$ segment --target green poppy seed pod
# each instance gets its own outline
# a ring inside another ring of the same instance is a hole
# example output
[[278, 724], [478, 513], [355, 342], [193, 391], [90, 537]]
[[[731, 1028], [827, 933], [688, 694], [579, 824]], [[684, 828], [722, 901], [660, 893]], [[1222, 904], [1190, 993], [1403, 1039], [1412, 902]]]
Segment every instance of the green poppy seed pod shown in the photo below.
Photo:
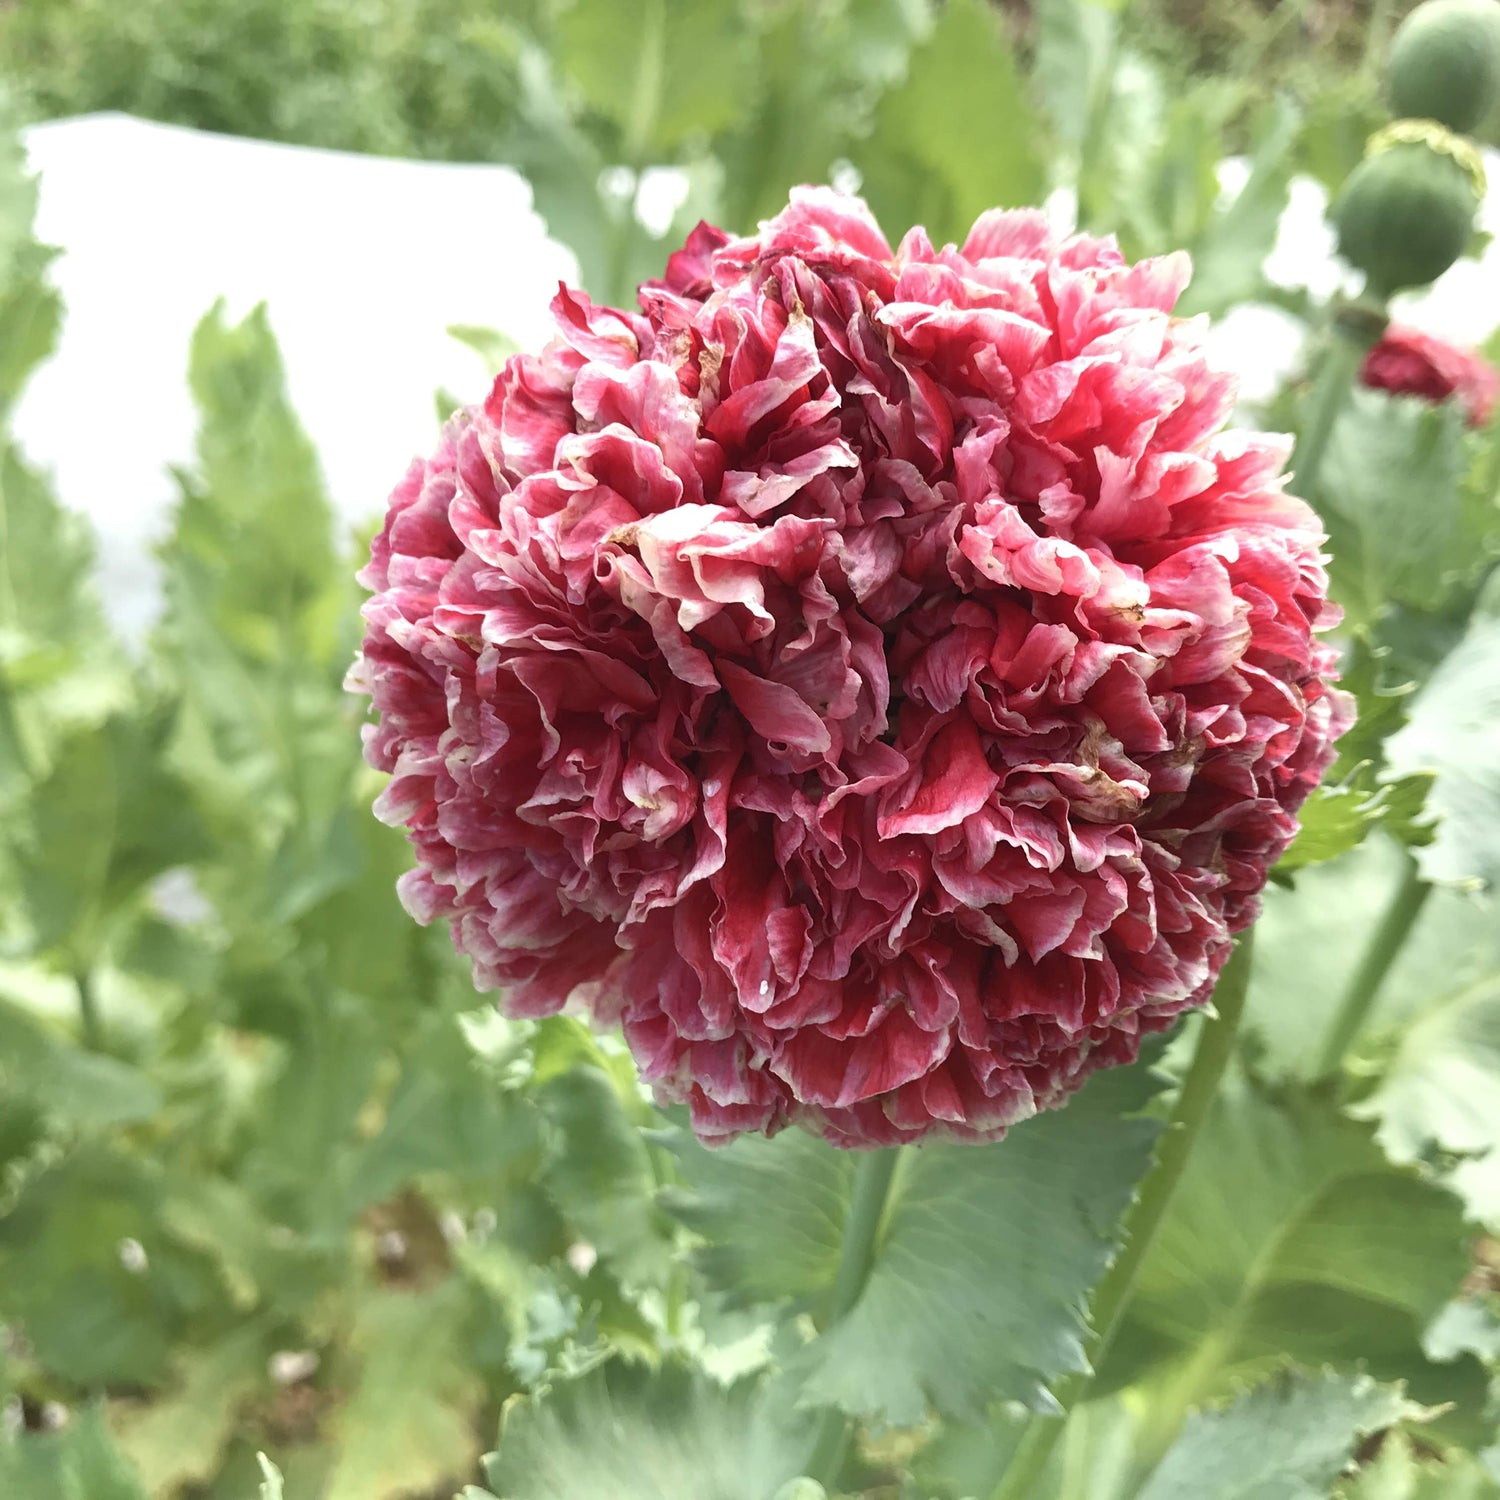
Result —
[[1459, 259], [1469, 244], [1483, 190], [1483, 166], [1474, 147], [1428, 121], [1401, 121], [1372, 138], [1367, 155], [1346, 181], [1332, 209], [1340, 256], [1365, 275], [1368, 291], [1380, 298], [1433, 281]]
[[1398, 28], [1392, 43], [1387, 74], [1388, 92], [1394, 113], [1400, 116], [1434, 120], [1461, 134], [1471, 133], [1500, 99], [1500, 0], [1429, 0], [1415, 9]]

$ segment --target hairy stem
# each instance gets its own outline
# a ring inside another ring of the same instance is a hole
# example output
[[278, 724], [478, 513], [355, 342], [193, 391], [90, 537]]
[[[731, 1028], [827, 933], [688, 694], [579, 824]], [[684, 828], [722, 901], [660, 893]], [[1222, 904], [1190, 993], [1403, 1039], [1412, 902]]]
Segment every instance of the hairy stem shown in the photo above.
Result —
[[[892, 1181], [902, 1148], [889, 1148], [863, 1154], [856, 1167], [849, 1215], [844, 1228], [840, 1257], [828, 1308], [828, 1327], [833, 1325], [851, 1310], [863, 1290], [873, 1266]], [[851, 1434], [849, 1422], [841, 1411], [832, 1407], [825, 1409], [820, 1419], [808, 1475], [827, 1484], [834, 1483], [847, 1453]]]
[[1415, 860], [1408, 851], [1404, 856], [1403, 875], [1346, 989], [1319, 1056], [1317, 1077], [1329, 1077], [1338, 1071], [1347, 1052], [1361, 1030], [1389, 970], [1424, 907], [1433, 887], [1421, 877]]
[[[1252, 933], [1243, 934], [1221, 975], [1212, 997], [1216, 1014], [1205, 1021], [1170, 1124], [1161, 1141], [1154, 1164], [1127, 1219], [1123, 1248], [1097, 1287], [1090, 1309], [1095, 1333], [1089, 1360], [1096, 1367], [1107, 1353], [1121, 1325], [1142, 1266], [1168, 1210], [1233, 1050], [1247, 995], [1252, 953]], [[1077, 1374], [1060, 1383], [1056, 1395], [1062, 1415], [1033, 1415], [991, 1500], [1034, 1500], [1041, 1477], [1065, 1428], [1067, 1418], [1087, 1389], [1089, 1377]]]

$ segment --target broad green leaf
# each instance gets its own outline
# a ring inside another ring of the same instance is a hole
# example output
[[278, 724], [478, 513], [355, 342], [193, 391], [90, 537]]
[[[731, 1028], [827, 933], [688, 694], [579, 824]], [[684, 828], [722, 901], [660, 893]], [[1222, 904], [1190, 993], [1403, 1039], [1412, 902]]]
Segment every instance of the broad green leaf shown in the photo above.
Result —
[[[1159, 1126], [1139, 1115], [1159, 1085], [1146, 1066], [1100, 1074], [1066, 1107], [1016, 1126], [1003, 1142], [983, 1147], [933, 1145], [910, 1149], [898, 1167], [871, 1274], [852, 1310], [788, 1360], [808, 1403], [832, 1405], [894, 1425], [915, 1425], [931, 1409], [977, 1419], [989, 1401], [1006, 1398], [1047, 1407], [1048, 1381], [1084, 1367], [1087, 1295], [1114, 1255], [1121, 1218], [1147, 1166]], [[698, 1147], [679, 1147], [693, 1198], [685, 1216], [711, 1243], [704, 1267], [712, 1282], [759, 1297], [811, 1300], [829, 1286], [848, 1209], [852, 1162], [817, 1142], [791, 1131], [771, 1141], [745, 1141], [710, 1155]]]
[[770, 1139], [747, 1135], [726, 1148], [710, 1152], [682, 1131], [672, 1141], [686, 1185], [685, 1191], [663, 1193], [663, 1203], [706, 1241], [696, 1258], [708, 1284], [739, 1306], [786, 1301], [805, 1306], [828, 1294], [839, 1262], [843, 1228], [849, 1210], [856, 1159], [805, 1132], [793, 1130]]
[[566, 100], [552, 58], [539, 46], [523, 45], [518, 53], [515, 97], [517, 124], [506, 144], [506, 154], [531, 185], [536, 209], [553, 237], [570, 247], [578, 259], [580, 285], [595, 297], [615, 300], [627, 284], [614, 268], [611, 252], [625, 231], [618, 205], [608, 202], [600, 188], [601, 175], [611, 162], [580, 127]]
[[0, 1492], [17, 1500], [148, 1500], [148, 1492], [111, 1442], [101, 1411], [94, 1406], [71, 1413], [65, 1427], [55, 1432], [0, 1437]]
[[1464, 468], [1463, 415], [1455, 404], [1434, 405], [1421, 400], [1362, 388], [1355, 391], [1336, 422], [1317, 481], [1317, 497], [1329, 533], [1334, 593], [1355, 620], [1372, 620], [1391, 602], [1431, 610], [1475, 562], [1472, 538], [1465, 533], [1461, 480]]
[[595, 1249], [627, 1285], [663, 1285], [672, 1271], [672, 1226], [655, 1201], [658, 1182], [644, 1137], [625, 1109], [610, 1078], [598, 1067], [576, 1066], [550, 1080], [537, 1091], [536, 1101], [554, 1139], [540, 1178], [550, 1198], [577, 1233]]
[[1427, 808], [1438, 820], [1434, 838], [1416, 856], [1427, 879], [1448, 884], [1494, 886], [1500, 882], [1500, 613], [1478, 616], [1467, 635], [1439, 667], [1411, 704], [1408, 721], [1385, 745], [1390, 776], [1432, 775], [1436, 778], [1427, 796]]
[[517, 1401], [506, 1409], [498, 1451], [486, 1459], [487, 1478], [497, 1500], [558, 1500], [562, 1497], [609, 1496], [611, 1500], [656, 1500], [679, 1496], [702, 1500], [768, 1500], [800, 1473], [811, 1448], [809, 1421], [794, 1416], [752, 1380], [723, 1388], [698, 1371], [670, 1363], [655, 1371], [615, 1360], [577, 1380], [556, 1384], [545, 1396]]
[[60, 299], [44, 278], [54, 252], [43, 247], [27, 244], [15, 255], [9, 276], [0, 275], [0, 419], [4, 418], [20, 395], [32, 371], [53, 352], [61, 328], [62, 308]]
[[1139, 1493], [1139, 1500], [1322, 1500], [1354, 1454], [1360, 1440], [1422, 1413], [1393, 1386], [1382, 1386], [1364, 1376], [1306, 1375], [1287, 1372], [1247, 1393], [1222, 1410], [1199, 1413], [1190, 1418], [1179, 1439]]
[[949, 0], [927, 40], [912, 52], [905, 80], [883, 96], [876, 112], [873, 133], [852, 154], [863, 176], [863, 191], [888, 235], [895, 241], [912, 223], [924, 224], [936, 243], [963, 239], [974, 220], [992, 206], [1026, 206], [1039, 201], [1045, 186], [1037, 145], [1040, 127], [1030, 108], [998, 11], [981, 0]]
[[214, 621], [245, 653], [270, 656], [278, 650], [277, 630], [299, 631], [300, 615], [324, 595], [338, 570], [330, 517], [315, 453], [287, 401], [283, 368], [264, 305], [236, 325], [229, 324], [221, 302], [198, 324], [193, 341], [188, 379], [200, 414], [196, 465], [178, 515], [170, 553], [174, 562], [208, 569], [216, 591], [209, 607]]
[[12, 279], [15, 259], [30, 244], [38, 194], [35, 178], [28, 170], [26, 155], [17, 131], [17, 116], [8, 89], [0, 93], [0, 288]]
[[1377, 1134], [1388, 1155], [1395, 1161], [1431, 1163], [1461, 1196], [1474, 1220], [1500, 1228], [1500, 973], [1491, 973], [1419, 1015], [1397, 1038], [1395, 1051], [1375, 1092], [1352, 1108], [1355, 1117], [1377, 1122]]
[[[200, 413], [196, 466], [178, 477], [184, 494], [163, 556], [168, 610], [157, 642], [162, 668], [180, 681], [185, 701], [169, 762], [188, 781], [227, 850], [235, 850], [210, 894], [235, 923], [283, 924], [355, 876], [360, 855], [347, 797], [358, 763], [352, 753], [360, 711], [340, 684], [359, 629], [353, 571], [333, 547], [330, 512], [312, 448], [287, 401], [281, 361], [263, 308], [231, 326], [218, 306], [201, 322], [194, 336], [189, 378]], [[265, 876], [260, 884], [247, 880], [247, 865]]]
[[[1081, 1401], [1071, 1409], [1052, 1455], [1029, 1500], [1133, 1500], [1134, 1487], [1142, 1478], [1132, 1455], [1136, 1422], [1128, 1396], [1113, 1395], [1102, 1399]], [[1016, 1407], [998, 1407], [983, 1427], [947, 1421], [939, 1426], [912, 1460], [912, 1473], [922, 1500], [971, 1500], [995, 1492], [1023, 1436], [1030, 1413]]]
[[[0, 1313], [24, 1324], [39, 1366], [54, 1376], [87, 1390], [112, 1385], [136, 1387], [160, 1382], [169, 1368], [173, 1341], [182, 1335], [191, 1316], [219, 1299], [220, 1285], [208, 1258], [176, 1242], [161, 1224], [159, 1173], [135, 1156], [94, 1146], [79, 1149], [31, 1179], [0, 1223]], [[139, 1249], [138, 1263], [125, 1249], [132, 1240]]]
[[[1321, 1050], [1344, 992], [1372, 936], [1374, 925], [1402, 881], [1405, 856], [1384, 833], [1376, 833], [1358, 848], [1327, 863], [1297, 872], [1295, 891], [1272, 887], [1265, 892], [1263, 914], [1257, 925], [1256, 956], [1243, 1032], [1257, 1071], [1269, 1079], [1314, 1079]], [[1500, 964], [1500, 928], [1488, 903], [1462, 892], [1439, 888], [1430, 893], [1415, 926], [1391, 967], [1355, 1042], [1356, 1056], [1383, 1033], [1393, 1032]]]
[[161, 1091], [145, 1072], [112, 1057], [74, 1045], [18, 1005], [0, 997], [0, 1087], [17, 1097], [31, 1099], [48, 1117], [67, 1126], [96, 1130], [125, 1125], [151, 1117], [162, 1105]]
[[147, 1406], [116, 1408], [114, 1423], [119, 1446], [151, 1494], [174, 1494], [184, 1485], [206, 1482], [217, 1470], [222, 1455], [236, 1427], [241, 1406], [269, 1384], [265, 1363], [269, 1352], [264, 1329], [253, 1324], [240, 1327], [209, 1347], [186, 1350], [176, 1361], [176, 1387]]
[[450, 1279], [425, 1292], [383, 1291], [364, 1298], [348, 1340], [349, 1396], [330, 1421], [336, 1457], [323, 1500], [384, 1500], [460, 1483], [480, 1456], [474, 1428], [480, 1396], [476, 1374], [465, 1355], [470, 1306], [462, 1285]]
[[30, 800], [28, 839], [18, 854], [22, 893], [37, 948], [42, 951], [69, 944], [73, 963], [85, 969], [92, 964], [99, 942], [116, 821], [121, 803], [111, 748], [103, 735], [83, 734], [73, 737]]
[[1341, 664], [1340, 688], [1354, 696], [1357, 707], [1355, 721], [1337, 741], [1338, 755], [1329, 777], [1338, 783], [1352, 779], [1363, 766], [1382, 762], [1384, 741], [1403, 724], [1418, 683], [1396, 667], [1390, 647], [1374, 640], [1368, 630], [1353, 631]]
[[1263, 264], [1274, 247], [1283, 214], [1288, 203], [1301, 117], [1293, 106], [1283, 98], [1272, 108], [1268, 124], [1262, 124], [1247, 180], [1229, 205], [1212, 216], [1204, 232], [1192, 241], [1193, 279], [1177, 310], [1182, 316], [1203, 312], [1218, 314], [1235, 304], [1253, 297], [1264, 285]]
[[1291, 1358], [1311, 1364], [1365, 1364], [1381, 1378], [1407, 1378], [1419, 1399], [1440, 1401], [1476, 1377], [1472, 1364], [1436, 1368], [1422, 1355], [1421, 1334], [1432, 1317], [1455, 1294], [1467, 1268], [1463, 1214], [1452, 1194], [1387, 1161], [1368, 1128], [1345, 1118], [1327, 1095], [1274, 1097], [1233, 1073], [1222, 1084], [1140, 1276], [1121, 1336], [1105, 1363], [1104, 1378], [1110, 1386], [1156, 1373], [1145, 1437], [1145, 1453], [1162, 1452], [1182, 1413]]
[[97, 730], [77, 734], [65, 744], [45, 780], [35, 788], [29, 803], [30, 826], [18, 855], [22, 889], [39, 949], [64, 948], [76, 969], [89, 968], [105, 935], [102, 924], [121, 903], [135, 896], [153, 876], [204, 852], [200, 834], [181, 785], [162, 763], [162, 751], [170, 721], [154, 714], [138, 721], [118, 714]]
[[[365, 1158], [360, 1141], [360, 1121], [371, 1095], [386, 1046], [377, 1029], [378, 1012], [341, 995], [321, 1008], [305, 998], [290, 1017], [291, 1038], [280, 1068], [259, 1099], [255, 1117], [256, 1137], [243, 1167], [246, 1182], [280, 1217], [316, 1233], [344, 1233], [351, 1213], [364, 1205], [349, 1196], [351, 1180], [357, 1184]], [[387, 1145], [376, 1146], [375, 1160], [390, 1153]], [[390, 1179], [384, 1171], [372, 1172], [381, 1186]]]
[[610, 121], [618, 131], [626, 161], [638, 166], [666, 159], [692, 134], [711, 134], [732, 124], [744, 107], [745, 90], [731, 83], [750, 63], [747, 38], [735, 4], [703, 5], [694, 0], [572, 0], [558, 24], [558, 61], [564, 73], [581, 92], [586, 107]]
[[86, 640], [103, 633], [96, 605], [86, 587], [94, 556], [86, 525], [59, 505], [40, 475], [24, 463], [12, 445], [0, 443], [0, 675], [24, 684], [63, 666]]
[[336, 1175], [347, 1178], [347, 1198], [342, 1210], [351, 1216], [426, 1174], [445, 1173], [451, 1177], [487, 1183], [510, 1164], [525, 1164], [540, 1154], [540, 1126], [525, 1103], [503, 1089], [499, 1079], [483, 1066], [465, 1041], [453, 1016], [435, 1014], [407, 1044], [405, 1061], [378, 1130], [354, 1151], [346, 1169]]
[[1108, 106], [1114, 64], [1117, 56], [1120, 7], [1111, 0], [1041, 0], [1034, 6], [1035, 46], [1032, 76], [1055, 140], [1074, 157], [1081, 152], [1094, 121]]

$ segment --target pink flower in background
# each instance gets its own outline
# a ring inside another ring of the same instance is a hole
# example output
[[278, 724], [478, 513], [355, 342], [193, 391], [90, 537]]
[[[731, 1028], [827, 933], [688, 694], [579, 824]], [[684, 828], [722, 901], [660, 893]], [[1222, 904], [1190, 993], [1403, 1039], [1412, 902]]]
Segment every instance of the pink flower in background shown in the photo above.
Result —
[[578, 1002], [623, 1032], [660, 1099], [686, 1102], [704, 1140], [801, 1123], [844, 1145], [888, 1144], [937, 1134], [982, 1140], [1067, 1097], [1093, 1069], [1133, 1059], [1142, 1037], [1206, 998], [1348, 716], [1316, 632], [1332, 623], [1315, 515], [1281, 488], [1282, 441], [1223, 430], [1234, 388], [1200, 353], [1201, 324], [1170, 315], [1190, 269], [1184, 256], [1127, 266], [1111, 241], [1057, 238], [1036, 211], [986, 213], [959, 250], [912, 230], [894, 253], [859, 200], [808, 188], [749, 239], [700, 226], [628, 313], [562, 289], [553, 306], [561, 334], [543, 353], [513, 358], [483, 405], [455, 416], [436, 456], [408, 471], [366, 568], [368, 636], [353, 681], [375, 699], [367, 757], [392, 775], [379, 815], [408, 828], [417, 862], [400, 891], [419, 921], [442, 920], [510, 1015], [540, 1016]]
[[1478, 427], [1487, 424], [1500, 394], [1500, 373], [1477, 351], [1452, 344], [1412, 328], [1392, 324], [1366, 356], [1359, 378], [1367, 386], [1417, 397], [1436, 403], [1455, 397], [1462, 403], [1469, 426]]

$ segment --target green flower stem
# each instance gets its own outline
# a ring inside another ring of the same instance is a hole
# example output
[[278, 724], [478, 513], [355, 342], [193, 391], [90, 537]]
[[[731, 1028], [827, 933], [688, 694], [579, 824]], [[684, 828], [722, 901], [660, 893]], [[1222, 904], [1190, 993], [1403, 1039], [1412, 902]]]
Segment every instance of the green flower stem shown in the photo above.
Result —
[[1319, 1058], [1317, 1077], [1328, 1077], [1338, 1072], [1346, 1053], [1361, 1030], [1389, 970], [1424, 907], [1433, 887], [1421, 877], [1415, 860], [1408, 851], [1400, 881], [1346, 989]]
[[631, 281], [631, 268], [642, 231], [636, 208], [642, 172], [649, 163], [667, 80], [665, 76], [667, 19], [664, 0], [649, 0], [643, 9], [639, 51], [635, 61], [635, 83], [622, 150], [622, 163], [630, 174], [630, 195], [617, 204], [610, 236], [606, 295], [613, 306], [633, 306], [637, 288]]
[[95, 1051], [102, 1050], [103, 1035], [97, 999], [91, 976], [87, 970], [80, 970], [75, 976], [78, 1004], [81, 1038], [86, 1048]]
[[[897, 1147], [862, 1154], [855, 1169], [850, 1210], [844, 1231], [839, 1261], [827, 1311], [827, 1326], [832, 1326], [853, 1308], [864, 1288], [873, 1265], [896, 1166], [904, 1148]], [[820, 1420], [808, 1470], [809, 1476], [827, 1484], [834, 1483], [847, 1453], [851, 1434], [849, 1422], [838, 1408], [826, 1408]]]
[[[1088, 1357], [1095, 1368], [1108, 1352], [1118, 1332], [1144, 1262], [1168, 1210], [1233, 1050], [1248, 991], [1252, 952], [1252, 933], [1242, 935], [1215, 988], [1213, 1002], [1216, 1014], [1205, 1021], [1170, 1124], [1157, 1151], [1156, 1160], [1126, 1221], [1124, 1247], [1096, 1288], [1090, 1315], [1096, 1332]], [[1089, 1376], [1075, 1375], [1060, 1383], [1055, 1395], [1062, 1412], [1058, 1415], [1033, 1414], [991, 1500], [1034, 1500], [1042, 1474], [1066, 1426], [1067, 1418], [1088, 1387]]]
[[1329, 328], [1329, 341], [1310, 397], [1307, 417], [1300, 431], [1291, 460], [1294, 491], [1312, 502], [1316, 500], [1316, 483], [1332, 433], [1358, 375], [1364, 356], [1384, 328], [1385, 309], [1351, 304], [1337, 311]]

